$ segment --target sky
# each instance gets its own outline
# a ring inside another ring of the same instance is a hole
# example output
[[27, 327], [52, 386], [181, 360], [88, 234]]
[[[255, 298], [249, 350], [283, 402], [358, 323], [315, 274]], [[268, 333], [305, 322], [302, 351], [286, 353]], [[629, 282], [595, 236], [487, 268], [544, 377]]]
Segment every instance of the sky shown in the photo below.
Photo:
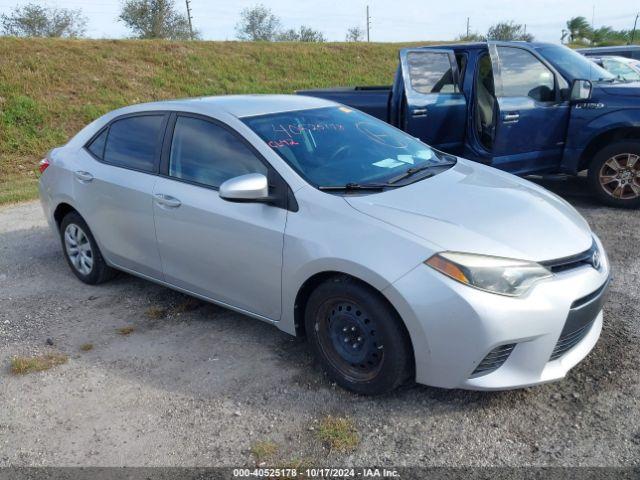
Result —
[[[260, 3], [271, 9], [281, 20], [284, 27], [293, 28], [304, 24], [321, 31], [329, 41], [343, 41], [348, 28], [355, 26], [366, 28], [366, 6], [369, 5], [371, 20], [371, 41], [392, 42], [431, 40], [450, 40], [465, 32], [468, 17], [473, 32], [486, 33], [489, 26], [498, 21], [509, 20], [524, 24], [537, 40], [558, 43], [566, 20], [575, 16], [584, 16], [598, 27], [605, 25], [618, 29], [631, 29], [636, 15], [640, 10], [640, 0], [591, 0], [530, 0], [526, 1], [486, 0], [431, 1], [427, 0], [274, 0], [238, 0], [231, 1], [212, 0], [190, 0], [194, 24], [205, 40], [235, 40], [235, 27], [242, 9]], [[87, 36], [95, 38], [120, 38], [132, 35], [117, 18], [121, 7], [121, 0], [0, 0], [0, 13], [8, 13], [17, 6], [34, 1], [51, 7], [80, 8], [88, 19]], [[185, 0], [175, 0], [176, 7], [186, 13]]]

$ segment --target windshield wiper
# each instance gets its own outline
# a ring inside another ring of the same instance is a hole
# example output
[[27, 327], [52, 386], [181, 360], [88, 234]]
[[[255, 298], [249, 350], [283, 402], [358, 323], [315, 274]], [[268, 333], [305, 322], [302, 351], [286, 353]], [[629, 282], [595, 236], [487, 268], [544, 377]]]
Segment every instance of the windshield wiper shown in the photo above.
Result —
[[344, 185], [328, 186], [319, 186], [318, 189], [324, 191], [344, 191], [367, 190], [382, 190], [392, 186], [389, 184], [364, 184], [352, 183], [348, 183]]
[[[388, 184], [394, 184], [404, 179], [412, 176], [423, 171], [429, 170], [429, 169], [433, 168], [433, 165], [427, 165], [419, 167], [414, 167], [410, 168], [403, 173], [395, 177], [391, 178], [388, 182]], [[424, 177], [425, 179], [435, 175], [432, 173]]]

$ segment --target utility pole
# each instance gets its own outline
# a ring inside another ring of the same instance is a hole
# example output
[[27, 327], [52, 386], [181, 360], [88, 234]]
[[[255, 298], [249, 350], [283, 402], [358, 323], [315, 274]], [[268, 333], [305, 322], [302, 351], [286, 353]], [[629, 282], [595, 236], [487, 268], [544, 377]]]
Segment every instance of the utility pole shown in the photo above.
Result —
[[470, 35], [470, 17], [467, 17], [466, 32], [466, 38], [468, 39]]
[[631, 36], [630, 44], [633, 44], [634, 40], [635, 40], [635, 36], [638, 20], [640, 16], [640, 11], [636, 16], [635, 18], [634, 25]]
[[369, 7], [367, 4], [366, 9], [366, 26], [367, 38], [367, 42], [370, 42], [370, 20]]
[[186, 4], [188, 21], [189, 25], [190, 35], [191, 40], [195, 39], [194, 38], [191, 10], [190, 5], [190, 0], [186, 0]]

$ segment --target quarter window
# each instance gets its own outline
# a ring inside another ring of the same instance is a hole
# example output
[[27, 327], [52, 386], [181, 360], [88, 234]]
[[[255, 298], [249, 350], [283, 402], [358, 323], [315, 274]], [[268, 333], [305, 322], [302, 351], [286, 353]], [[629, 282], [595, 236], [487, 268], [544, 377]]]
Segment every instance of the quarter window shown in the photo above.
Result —
[[100, 159], [103, 159], [105, 145], [108, 129], [105, 129], [95, 138], [87, 148], [93, 155]]
[[555, 100], [555, 86], [553, 73], [531, 53], [519, 48], [497, 47], [500, 62], [503, 97], [529, 97], [537, 101], [546, 102]]
[[191, 117], [179, 116], [176, 122], [171, 149], [169, 171], [170, 176], [217, 188], [225, 181], [234, 177], [250, 173], [258, 173], [267, 174], [267, 168], [246, 145], [234, 135], [225, 129], [209, 121]]
[[410, 52], [407, 57], [411, 86], [416, 92], [425, 94], [434, 93], [453, 93], [458, 91], [457, 87], [454, 83], [452, 66], [449, 57], [448, 53], [432, 52]]
[[144, 115], [124, 118], [113, 122], [110, 126], [104, 151], [104, 161], [117, 166], [150, 172], [154, 171], [158, 152], [163, 115]]

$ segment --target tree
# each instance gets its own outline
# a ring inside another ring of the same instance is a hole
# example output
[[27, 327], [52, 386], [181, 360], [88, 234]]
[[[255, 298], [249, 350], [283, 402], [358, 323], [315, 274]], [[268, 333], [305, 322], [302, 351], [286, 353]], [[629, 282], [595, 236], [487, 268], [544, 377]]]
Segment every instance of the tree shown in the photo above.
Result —
[[457, 36], [457, 40], [465, 42], [479, 42], [486, 41], [486, 37], [476, 32], [471, 32], [468, 34], [464, 34]]
[[276, 40], [281, 26], [279, 18], [274, 15], [271, 10], [260, 4], [253, 7], [243, 9], [241, 13], [241, 18], [236, 27], [236, 35], [238, 39], [252, 41], [271, 41]]
[[0, 20], [3, 35], [26, 37], [63, 37], [72, 38], [84, 36], [87, 20], [83, 15], [81, 11], [62, 8], [51, 8], [43, 7], [34, 3], [30, 3], [21, 7], [16, 7], [10, 15], [2, 14]]
[[487, 40], [509, 41], [516, 40], [530, 42], [534, 40], [534, 36], [526, 31], [525, 27], [523, 25], [514, 23], [512, 20], [508, 22], [500, 22], [491, 26], [487, 33]]
[[[139, 39], [161, 39], [184, 40], [192, 39], [189, 21], [186, 15], [179, 13], [175, 7], [174, 0], [125, 0], [119, 19], [127, 25]], [[194, 31], [193, 38], [197, 38], [199, 33]]]
[[347, 31], [345, 40], [348, 42], [358, 42], [363, 41], [364, 37], [364, 31], [359, 26], [350, 27]]
[[564, 41], [567, 36], [570, 43], [574, 43], [584, 41], [590, 39], [592, 35], [592, 28], [586, 18], [582, 16], [572, 18], [566, 22], [566, 30], [564, 30], [562, 40]]
[[281, 32], [276, 35], [276, 41], [307, 42], [325, 42], [326, 40], [322, 32], [313, 29], [313, 28], [302, 25], [298, 30], [294, 29], [289, 29]]

